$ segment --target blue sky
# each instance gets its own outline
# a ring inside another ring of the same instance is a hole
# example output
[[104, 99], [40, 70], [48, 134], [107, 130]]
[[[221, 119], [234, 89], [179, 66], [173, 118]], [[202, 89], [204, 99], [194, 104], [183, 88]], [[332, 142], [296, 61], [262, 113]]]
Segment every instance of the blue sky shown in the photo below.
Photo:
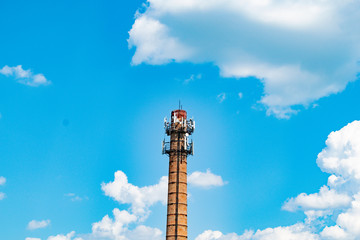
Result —
[[[214, 181], [207, 186], [199, 185], [195, 177], [189, 185], [189, 239], [204, 240], [221, 239], [280, 239], [287, 234], [295, 239], [356, 239], [360, 234], [355, 227], [346, 225], [342, 219], [356, 211], [355, 204], [360, 201], [358, 175], [360, 150], [358, 131], [360, 84], [358, 80], [360, 31], [355, 27], [359, 16], [359, 4], [351, 1], [342, 4], [333, 2], [269, 1], [265, 4], [229, 1], [219, 8], [219, 1], [203, 2], [199, 0], [179, 1], [152, 0], [147, 2], [136, 1], [59, 1], [1, 1], [0, 6], [0, 21], [2, 26], [0, 71], [0, 177], [0, 239], [12, 240], [113, 239], [164, 239], [166, 215], [161, 177], [167, 175], [168, 161], [161, 153], [161, 142], [164, 137], [163, 118], [176, 108], [180, 99], [184, 109], [196, 120], [195, 155], [189, 158], [188, 171], [200, 173], [200, 177]], [[104, 230], [106, 214], [115, 224], [113, 209], [119, 209], [126, 220], [118, 230], [110, 223], [111, 233]], [[335, 185], [328, 178], [331, 174], [349, 185]], [[159, 191], [156, 196], [142, 190], [145, 185]], [[138, 207], [133, 200], [140, 195], [144, 206]], [[338, 169], [330, 166], [329, 159], [338, 159]], [[135, 189], [136, 194], [127, 199], [126, 189]], [[123, 173], [116, 182], [114, 173]], [[333, 131], [338, 131], [337, 135], [327, 136]], [[329, 190], [319, 191], [325, 185]], [[149, 196], [156, 200], [146, 201]], [[100, 227], [94, 230], [94, 223]]]

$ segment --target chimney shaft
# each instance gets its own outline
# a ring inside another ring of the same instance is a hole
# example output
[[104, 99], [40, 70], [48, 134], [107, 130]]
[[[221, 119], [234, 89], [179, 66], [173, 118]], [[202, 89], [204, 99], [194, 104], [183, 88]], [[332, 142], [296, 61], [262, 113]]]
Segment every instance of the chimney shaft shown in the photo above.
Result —
[[188, 137], [193, 131], [193, 121], [187, 121], [187, 113], [183, 110], [174, 110], [171, 114], [171, 123], [165, 123], [166, 132], [170, 137], [170, 146], [162, 153], [167, 153], [169, 156], [169, 171], [167, 217], [166, 240], [183, 240], [187, 239], [187, 155], [192, 153], [192, 143], [188, 143]]

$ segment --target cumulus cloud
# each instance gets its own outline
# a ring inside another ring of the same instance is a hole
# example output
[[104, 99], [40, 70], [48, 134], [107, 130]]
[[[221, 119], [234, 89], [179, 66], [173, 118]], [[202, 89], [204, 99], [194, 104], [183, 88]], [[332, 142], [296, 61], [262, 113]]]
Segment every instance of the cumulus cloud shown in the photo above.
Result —
[[113, 219], [106, 215], [101, 221], [97, 222], [92, 225], [92, 233], [83, 237], [86, 239], [97, 239], [126, 240], [130, 239], [143, 240], [153, 239], [154, 240], [158, 240], [162, 239], [162, 233], [159, 229], [155, 228], [148, 227], [143, 225], [138, 225], [135, 229], [131, 230], [128, 227], [129, 224], [134, 223], [139, 219], [136, 215], [132, 214], [125, 210], [120, 210], [116, 208], [113, 211], [114, 218]]
[[128, 229], [124, 228], [130, 223], [134, 222], [137, 220], [137, 216], [134, 215], [125, 210], [121, 211], [116, 208], [113, 210], [114, 220], [112, 219], [107, 215], [100, 221], [93, 224], [92, 229], [93, 233], [97, 235], [104, 236], [117, 236]]
[[[167, 196], [168, 178], [165, 176], [161, 177], [157, 184], [143, 187], [136, 186], [128, 182], [128, 179], [125, 173], [121, 171], [117, 171], [114, 175], [114, 181], [107, 183], [102, 183], [101, 187], [105, 195], [110, 197], [122, 204], [130, 204], [130, 209], [134, 214], [143, 216], [143, 219], [147, 217], [149, 213], [149, 207], [159, 202], [165, 205], [167, 200]], [[206, 188], [218, 186], [223, 186], [225, 183], [221, 176], [215, 175], [209, 169], [205, 173], [197, 171], [189, 175], [188, 179], [188, 183], [193, 186]]]
[[[319, 193], [311, 194], [301, 194], [297, 197], [285, 203], [284, 209], [289, 210], [295, 210], [300, 207], [304, 210], [311, 209], [315, 210], [319, 209], [324, 210], [339, 210], [330, 213], [336, 221], [334, 226], [327, 226], [321, 231], [320, 236], [324, 239], [358, 239], [360, 236], [360, 148], [360, 121], [354, 121], [341, 129], [330, 133], [326, 141], [326, 147], [318, 154], [317, 163], [321, 170], [330, 174], [327, 185], [322, 187]], [[320, 213], [317, 217], [323, 217]]]
[[342, 129], [331, 133], [326, 141], [326, 147], [318, 156], [317, 162], [322, 171], [332, 174], [335, 174], [336, 180], [333, 176], [332, 182], [336, 185], [340, 177], [344, 181], [355, 180], [360, 180], [360, 137], [360, 121], [354, 121], [346, 126]]
[[48, 226], [49, 226], [51, 221], [49, 220], [43, 220], [39, 221], [35, 220], [33, 220], [29, 222], [27, 226], [27, 229], [32, 230], [43, 228], [47, 227]]
[[219, 231], [214, 231], [208, 230], [204, 232], [198, 236], [197, 236], [195, 240], [206, 240], [219, 239], [224, 235]]
[[25, 238], [25, 240], [42, 240], [40, 238], [36, 238], [29, 237]]
[[345, 230], [344, 232], [356, 239], [360, 237], [360, 194], [357, 194], [354, 201], [352, 202], [351, 206], [348, 210], [344, 212], [339, 215], [336, 221], [338, 227], [341, 229]]
[[115, 177], [113, 182], [106, 183], [102, 183], [101, 187], [105, 195], [111, 197], [120, 203], [125, 204], [130, 204], [132, 212], [139, 214], [144, 215], [148, 214], [148, 208], [154, 204], [160, 202], [166, 205], [167, 187], [168, 182], [167, 177], [162, 177], [158, 184], [153, 185], [149, 186], [141, 187], [136, 186], [129, 183], [126, 174], [121, 171], [118, 171], [114, 173]]
[[[150, 240], [162, 240], [163, 238], [161, 230], [139, 224], [139, 218], [134, 214], [132, 214], [125, 210], [120, 210], [116, 207], [113, 211], [113, 218], [108, 215], [104, 216], [100, 221], [92, 224], [92, 232], [87, 234], [77, 234], [73, 231], [65, 235], [63, 234], [48, 237], [47, 240]], [[135, 225], [137, 226], [132, 229], [129, 228], [129, 225]]]
[[255, 232], [251, 231], [246, 231], [243, 235], [238, 235], [234, 233], [228, 234], [224, 234], [218, 231], [214, 231], [208, 230], [198, 236], [195, 240], [319, 240], [318, 236], [312, 233], [305, 225], [301, 224], [296, 224], [291, 226], [286, 227], [268, 228], [264, 230], [259, 230]]
[[206, 188], [220, 186], [222, 186], [226, 184], [226, 182], [224, 182], [221, 176], [213, 174], [210, 170], [211, 169], [207, 169], [207, 171], [205, 172], [196, 171], [189, 175], [188, 178], [188, 182], [189, 184], [197, 187]]
[[134, 55], [132, 59], [132, 63], [136, 65], [141, 63], [141, 62], [145, 61], [151, 64], [161, 64], [168, 61], [171, 59], [184, 60], [188, 58], [191, 54], [191, 50], [183, 45], [177, 38], [170, 35], [170, 30], [167, 26], [156, 19], [143, 16], [143, 17], [136, 19], [132, 29], [130, 31], [130, 35], [135, 37], [129, 39], [129, 47], [137, 46], [137, 50]]
[[30, 69], [26, 70], [22, 69], [22, 65], [14, 66], [16, 67], [10, 67], [6, 65], [1, 69], [0, 70], [0, 74], [7, 76], [11, 76], [15, 78], [19, 83], [34, 87], [36, 87], [42, 85], [47, 85], [51, 83], [50, 81], [46, 79], [44, 75], [40, 73], [38, 74], [34, 74]]
[[310, 229], [306, 226], [302, 224], [295, 224], [295, 225], [287, 227], [268, 228], [264, 230], [258, 230], [254, 235], [247, 239], [262, 240], [271, 240], [269, 239], [278, 240], [314, 240], [318, 239], [318, 236], [312, 233]]
[[[73, 231], [65, 235], [61, 234], [49, 237], [47, 240], [150, 240], [160, 240], [164, 239], [162, 231], [157, 228], [150, 227], [142, 224], [150, 213], [149, 207], [159, 202], [166, 204], [167, 191], [168, 181], [167, 177], [161, 177], [158, 184], [143, 187], [139, 187], [129, 183], [126, 174], [120, 170], [114, 173], [114, 181], [106, 183], [102, 183], [101, 187], [105, 195], [110, 197], [122, 204], [130, 204], [129, 210], [121, 210], [117, 208], [113, 209], [113, 217], [106, 215], [99, 221], [92, 224], [92, 229], [91, 233], [85, 234], [77, 234]], [[195, 172], [189, 175], [189, 183], [197, 187], [202, 187], [221, 186], [225, 184], [221, 177], [212, 173], [209, 169], [205, 173], [201, 172]], [[44, 225], [43, 221], [31, 221], [30, 223], [37, 226]], [[68, 192], [67, 197], [75, 197], [76, 195]]]
[[65, 235], [61, 234], [59, 234], [55, 236], [51, 236], [46, 239], [49, 240], [83, 240], [82, 238], [76, 237], [75, 236], [75, 231], [73, 231]]
[[360, 239], [360, 183], [359, 179], [360, 153], [360, 121], [354, 121], [341, 129], [330, 133], [326, 141], [326, 147], [318, 154], [317, 163], [321, 170], [330, 174], [327, 185], [322, 186], [318, 192], [310, 194], [302, 193], [296, 197], [288, 199], [283, 205], [283, 209], [289, 211], [303, 211], [306, 216], [304, 222], [286, 227], [282, 226], [275, 228], [269, 228], [264, 230], [248, 231], [241, 235], [233, 234], [224, 234], [218, 231], [208, 230], [198, 236], [195, 240], [211, 240], [215, 239], [224, 240], [242, 240], [246, 239], [257, 240], [296, 240], [300, 239], [313, 240], [355, 240]]
[[248, 1], [242, 0], [211, 0], [207, 1], [199, 0], [147, 0], [147, 6], [143, 11], [136, 14], [136, 19], [129, 33], [128, 46], [136, 49], [132, 61], [134, 65], [144, 63], [157, 65], [172, 62], [188, 62], [199, 63], [210, 62], [219, 67], [221, 76], [239, 78], [253, 76], [260, 80], [264, 86], [264, 93], [259, 102], [265, 106], [268, 114], [274, 115], [280, 118], [287, 118], [298, 112], [299, 106], [307, 106], [314, 101], [320, 98], [343, 91], [349, 82], [356, 80], [356, 76], [359, 71], [360, 47], [360, 29], [356, 26], [360, 19], [360, 5], [359, 1], [287, 0]]
[[[303, 211], [306, 217], [303, 221], [290, 226], [282, 226], [260, 230], [247, 230], [242, 234], [233, 233], [225, 234], [219, 231], [207, 230], [197, 236], [194, 240], [319, 240], [355, 240], [360, 239], [360, 185], [358, 168], [360, 160], [360, 133], [360, 121], [354, 121], [341, 129], [330, 133], [326, 142], [326, 146], [318, 156], [317, 163], [322, 170], [330, 174], [327, 185], [322, 186], [318, 192], [309, 194], [303, 193], [287, 200], [282, 209], [290, 211]], [[144, 187], [138, 187], [129, 183], [125, 173], [117, 171], [113, 182], [103, 183], [102, 188], [106, 195], [111, 197], [121, 203], [130, 203], [129, 211], [116, 208], [113, 211], [113, 218], [107, 215], [100, 221], [93, 224], [91, 233], [77, 236], [72, 232], [66, 235], [49, 236], [48, 240], [128, 240], [163, 239], [163, 234], [159, 229], [142, 225], [144, 212], [146, 213], [149, 207], [158, 202], [166, 202], [167, 178], [161, 178], [158, 184]], [[189, 175], [189, 184], [202, 187], [207, 186], [219, 186], [224, 184], [222, 178], [212, 173], [208, 169], [207, 173], [195, 172]]]
[[339, 194], [333, 189], [331, 189], [327, 186], [322, 186], [319, 193], [309, 194], [303, 193], [299, 195], [295, 198], [290, 199], [284, 204], [283, 209], [288, 211], [305, 210], [303, 211], [310, 210], [322, 210], [335, 209], [345, 207], [350, 205], [352, 198], [345, 194]]
[[320, 234], [323, 239], [334, 240], [341, 240], [348, 239], [349, 237], [347, 233], [342, 229], [339, 226], [335, 225], [336, 226], [326, 227], [325, 227], [321, 234]]

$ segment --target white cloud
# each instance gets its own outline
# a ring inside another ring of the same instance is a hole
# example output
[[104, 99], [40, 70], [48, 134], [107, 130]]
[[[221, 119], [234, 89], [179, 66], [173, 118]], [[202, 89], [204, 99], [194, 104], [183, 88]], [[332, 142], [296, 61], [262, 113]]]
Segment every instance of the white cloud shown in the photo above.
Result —
[[102, 183], [101, 187], [105, 194], [107, 196], [111, 197], [120, 203], [125, 204], [131, 204], [131, 209], [135, 214], [146, 215], [149, 213], [148, 210], [149, 207], [158, 202], [166, 204], [167, 188], [167, 184], [168, 182], [167, 177], [162, 177], [158, 184], [142, 187], [135, 186], [129, 183], [126, 175], [121, 171], [117, 171], [115, 174], [115, 178], [113, 182], [106, 183]]
[[[130, 209], [134, 214], [142, 216], [142, 220], [146, 218], [150, 212], [148, 208], [159, 202], [165, 205], [167, 200], [167, 196], [168, 178], [165, 176], [161, 177], [158, 184], [143, 187], [139, 187], [129, 183], [126, 174], [121, 171], [117, 171], [114, 175], [114, 181], [107, 183], [102, 183], [101, 187], [105, 195], [110, 197], [122, 204], [130, 204]], [[226, 183], [222, 179], [222, 177], [214, 174], [208, 169], [205, 173], [197, 171], [188, 176], [188, 184], [204, 188], [216, 186], [222, 186]]]
[[226, 93], [221, 93], [217, 95], [217, 99], [221, 104], [226, 98]]
[[[123, 204], [130, 204], [129, 211], [125, 210], [121, 210], [117, 208], [113, 209], [113, 217], [106, 215], [98, 222], [92, 223], [92, 232], [87, 234], [79, 234], [76, 236], [74, 231], [64, 235], [51, 236], [47, 240], [76, 240], [80, 239], [85, 240], [160, 240], [164, 239], [162, 231], [156, 228], [149, 227], [142, 224], [150, 213], [149, 207], [159, 202], [166, 204], [168, 180], [167, 177], [161, 177], [158, 184], [143, 187], [139, 187], [129, 183], [126, 175], [121, 170], [114, 173], [114, 181], [107, 183], [102, 183], [101, 187], [106, 195]], [[204, 173], [198, 171], [189, 175], [189, 184], [199, 187], [221, 186], [225, 184], [221, 177], [214, 174], [208, 170]], [[69, 193], [64, 195], [71, 198], [77, 195], [73, 193]]]
[[[327, 226], [321, 231], [320, 236], [324, 239], [356, 239], [360, 238], [360, 149], [360, 121], [354, 121], [341, 129], [330, 133], [326, 141], [326, 147], [318, 154], [317, 163], [321, 170], [330, 174], [327, 185], [322, 187], [318, 193], [308, 195], [303, 193], [285, 203], [283, 209], [293, 211], [299, 209], [306, 210], [310, 209], [315, 210], [325, 210], [326, 215], [332, 215], [336, 221], [336, 225], [331, 226]], [[319, 214], [315, 217], [321, 218], [323, 215]], [[338, 210], [333, 212], [332, 210]]]
[[259, 240], [305, 240], [303, 239], [310, 240], [314, 240], [319, 239], [317, 235], [312, 233], [310, 229], [304, 225], [302, 224], [295, 224], [295, 225], [287, 227], [268, 228], [262, 231], [258, 230], [250, 239]]
[[[318, 156], [317, 162], [321, 169], [331, 174], [326, 185], [320, 188], [319, 192], [310, 194], [303, 193], [285, 202], [283, 209], [292, 211], [299, 210], [303, 211], [307, 218], [302, 222], [289, 226], [282, 226], [260, 230], [248, 230], [240, 235], [235, 233], [225, 234], [219, 231], [207, 230], [197, 236], [194, 240], [356, 240], [360, 239], [360, 181], [358, 181], [358, 164], [360, 160], [358, 153], [360, 146], [360, 124], [357, 120], [330, 134], [326, 142], [326, 146]], [[138, 187], [129, 183], [125, 174], [121, 171], [117, 171], [113, 182], [102, 184], [102, 188], [106, 195], [111, 197], [120, 202], [130, 204], [130, 211], [113, 209], [113, 219], [107, 215], [100, 221], [93, 224], [91, 233], [79, 235], [75, 238], [75, 231], [65, 235], [49, 236], [48, 240], [158, 240], [163, 239], [162, 232], [158, 229], [142, 225], [144, 213], [148, 213], [148, 208], [157, 202], [166, 202], [167, 177], [161, 178], [158, 184], [144, 187]], [[189, 175], [189, 184], [196, 186], [205, 186], [205, 179], [213, 186], [219, 186], [224, 184], [222, 177], [212, 174], [209, 170], [205, 173], [195, 172]]]
[[[100, 221], [92, 224], [92, 232], [88, 234], [77, 234], [73, 231], [65, 235], [61, 234], [55, 236], [51, 236], [46, 240], [150, 240], [162, 240], [163, 238], [161, 230], [142, 225], [139, 225], [139, 219], [137, 215], [132, 214], [125, 210], [120, 210], [116, 207], [113, 211], [114, 218], [112, 218], [107, 215], [103, 217]], [[129, 229], [129, 225], [134, 225], [138, 225], [132, 229]]]
[[[350, 123], [339, 131], [332, 132], [326, 141], [326, 147], [318, 156], [317, 162], [322, 171], [332, 174], [335, 174], [336, 178], [341, 178], [345, 181], [353, 180], [354, 181], [360, 180], [360, 137], [360, 121], [355, 121]], [[335, 179], [331, 180], [335, 182]]]
[[50, 225], [51, 221], [49, 220], [43, 220], [39, 221], [35, 220], [33, 220], [29, 222], [27, 226], [27, 229], [32, 230], [43, 228], [44, 228]]
[[336, 240], [340, 240], [349, 239], [349, 237], [347, 233], [342, 229], [339, 226], [335, 225], [336, 226], [327, 227], [326, 226], [322, 232], [321, 231], [321, 236], [323, 239]]
[[211, 62], [218, 66], [223, 77], [240, 77], [256, 76], [264, 85], [264, 93], [260, 101], [267, 109], [267, 113], [282, 118], [287, 118], [298, 112], [299, 106], [307, 106], [319, 98], [343, 91], [347, 83], [355, 80], [360, 67], [357, 62], [360, 58], [360, 29], [356, 26], [360, 19], [360, 3], [354, 0], [342, 1], [328, 0], [268, 0], [264, 1], [258, 0], [253, 1], [237, 0], [188, 0], [184, 1], [176, 0], [147, 0], [148, 6], [141, 14], [137, 12], [135, 22], [129, 32], [129, 47], [137, 48], [131, 63], [165, 64], [172, 61], [200, 63]]
[[42, 240], [40, 238], [36, 238], [26, 237], [25, 240]]
[[309, 194], [303, 193], [299, 195], [295, 198], [291, 198], [284, 204], [283, 209], [288, 211], [307, 210], [324, 210], [342, 208], [350, 205], [352, 198], [345, 194], [339, 194], [333, 189], [331, 189], [327, 186], [322, 186], [319, 193]]
[[24, 70], [21, 65], [19, 65], [15, 67], [10, 67], [6, 65], [1, 69], [0, 70], [0, 74], [2, 74], [6, 76], [15, 76], [17, 78], [28, 78], [32, 75], [30, 70]]
[[2, 176], [0, 176], [0, 186], [5, 185], [6, 182], [6, 178]]
[[132, 29], [130, 30], [129, 34], [135, 37], [128, 39], [129, 47], [136, 46], [137, 49], [132, 59], [132, 64], [139, 64], [144, 61], [145, 61], [151, 64], [160, 64], [168, 62], [172, 60], [180, 61], [184, 60], [189, 57], [191, 53], [190, 49], [182, 45], [175, 37], [171, 37], [169, 32], [169, 28], [156, 19], [151, 18], [143, 17], [136, 19]]
[[345, 230], [345, 232], [352, 236], [354, 236], [354, 238], [360, 238], [360, 194], [355, 195], [355, 199], [352, 203], [351, 207], [347, 211], [340, 214], [337, 219], [336, 222], [339, 227]]
[[61, 234], [59, 234], [55, 236], [51, 236], [46, 239], [48, 240], [83, 240], [83, 239], [78, 237], [74, 238], [75, 234], [75, 231], [73, 231], [65, 235]]
[[183, 83], [185, 84], [189, 84], [191, 82], [197, 80], [195, 79], [200, 79], [202, 78], [202, 74], [196, 74], [198, 75], [192, 74], [191, 75], [189, 78], [185, 79]]
[[257, 230], [256, 232], [248, 231], [241, 235], [233, 234], [224, 234], [218, 231], [214, 231], [208, 230], [198, 236], [195, 240], [246, 240], [296, 240], [300, 239], [313, 240], [356, 240], [360, 239], [360, 182], [359, 177], [360, 171], [359, 167], [360, 163], [360, 121], [354, 121], [341, 129], [331, 133], [326, 141], [326, 146], [318, 156], [317, 161], [319, 167], [324, 171], [330, 174], [327, 185], [321, 187], [318, 193], [307, 194], [303, 193], [294, 198], [291, 198], [285, 202], [283, 209], [290, 211], [303, 211], [306, 216], [305, 221], [288, 227], [284, 226], [262, 230]]
[[36, 87], [42, 85], [47, 85], [51, 83], [51, 82], [47, 80], [43, 74], [33, 74], [31, 70], [30, 69], [26, 70], [22, 69], [22, 65], [19, 65], [14, 67], [10, 67], [6, 65], [1, 69], [0, 70], [0, 74], [7, 76], [12, 76], [20, 83], [34, 87]]
[[201, 234], [198, 236], [197, 236], [195, 240], [206, 240], [219, 239], [224, 235], [219, 231], [214, 231], [208, 230], [206, 231], [205, 231]]
[[242, 99], [243, 98], [243, 94], [244, 93], [240, 92], [238, 94], [239, 99]]
[[220, 186], [222, 186], [226, 184], [226, 182], [224, 182], [221, 176], [213, 174], [208, 168], [207, 171], [205, 173], [197, 171], [194, 172], [188, 176], [188, 183], [194, 186], [205, 188]]
[[142, 225], [138, 225], [134, 230], [129, 232], [127, 235], [129, 240], [150, 240], [148, 239], [155, 240], [160, 240], [165, 239], [163, 238], [161, 230]]
[[317, 235], [312, 233], [310, 229], [308, 229], [305, 225], [301, 224], [295, 224], [295, 225], [284, 227], [268, 228], [264, 230], [259, 230], [254, 233], [253, 231], [247, 231], [242, 235], [238, 235], [234, 233], [228, 234], [224, 234], [218, 231], [214, 231], [208, 230], [198, 236], [195, 240], [317, 240], [319, 239]]
[[92, 226], [92, 231], [94, 235], [97, 235], [103, 237], [107, 237], [114, 238], [114, 239], [128, 229], [126, 227], [129, 223], [136, 222], [137, 218], [138, 217], [124, 210], [122, 211], [116, 208], [113, 210], [114, 220], [112, 219], [107, 215], [99, 222], [94, 223]]
[[155, 228], [148, 227], [143, 225], [139, 225], [133, 230], [128, 229], [128, 225], [132, 223], [136, 223], [138, 219], [137, 215], [131, 214], [126, 210], [121, 211], [116, 208], [113, 210], [114, 220], [107, 215], [100, 221], [93, 224], [92, 229], [92, 233], [83, 237], [86, 239], [94, 239], [129, 240], [146, 240], [150, 239], [154, 240], [158, 240], [162, 239], [162, 233], [159, 229]]

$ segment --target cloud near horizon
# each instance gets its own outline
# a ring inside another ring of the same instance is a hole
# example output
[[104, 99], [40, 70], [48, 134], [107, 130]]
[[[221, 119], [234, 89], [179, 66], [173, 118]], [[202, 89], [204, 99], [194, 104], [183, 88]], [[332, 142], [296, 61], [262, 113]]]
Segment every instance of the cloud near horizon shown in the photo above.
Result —
[[[355, 240], [360, 239], [360, 121], [355, 121], [340, 129], [330, 133], [326, 141], [326, 147], [319, 153], [316, 161], [322, 171], [330, 174], [328, 181], [317, 193], [302, 193], [286, 200], [283, 206], [283, 210], [290, 211], [299, 211], [305, 213], [306, 219], [289, 226], [280, 226], [272, 228], [253, 230], [247, 230], [241, 234], [235, 233], [223, 233], [219, 231], [208, 229], [198, 235], [194, 240], [329, 240]], [[162, 177], [158, 184], [142, 187], [138, 187], [129, 183], [125, 174], [121, 171], [117, 171], [113, 182], [102, 183], [102, 189], [106, 195], [121, 203], [131, 204], [129, 210], [113, 209], [113, 219], [107, 215], [100, 221], [92, 224], [92, 233], [86, 234], [78, 234], [74, 240], [142, 240], [152, 239], [157, 240], [164, 239], [163, 234], [159, 229], [146, 226], [141, 224], [145, 220], [144, 215], [150, 214], [149, 207], [158, 202], [165, 203], [166, 197], [167, 177]], [[188, 182], [196, 181], [202, 188], [202, 179], [216, 179], [211, 185], [221, 185], [222, 178], [218, 176], [213, 177], [211, 171], [203, 173], [196, 172], [190, 175], [194, 178]], [[73, 238], [58, 238], [68, 240]], [[70, 236], [75, 237], [75, 233]]]
[[341, 129], [330, 133], [326, 142], [326, 147], [318, 154], [317, 163], [321, 170], [330, 174], [327, 184], [321, 187], [318, 193], [307, 194], [303, 192], [296, 197], [288, 199], [283, 206], [283, 210], [292, 211], [303, 211], [307, 218], [302, 222], [297, 223], [291, 226], [281, 226], [274, 228], [268, 228], [264, 230], [251, 231], [247, 231], [241, 235], [237, 235], [236, 233], [224, 234], [218, 231], [208, 230], [199, 235], [195, 240], [299, 240], [355, 240], [360, 239], [360, 135], [360, 121], [354, 121]]
[[[101, 187], [105, 195], [110, 197], [121, 204], [130, 204], [128, 210], [122, 210], [114, 207], [112, 216], [106, 215], [99, 221], [92, 224], [92, 229], [91, 233], [85, 234], [77, 234], [73, 231], [65, 235], [50, 236], [47, 240], [150, 240], [161, 240], [164, 238], [161, 230], [143, 225], [143, 223], [147, 218], [151, 212], [149, 208], [157, 203], [161, 203], [166, 206], [168, 179], [166, 176], [160, 178], [157, 184], [141, 187], [129, 183], [126, 174], [121, 171], [114, 172], [114, 180], [107, 183], [102, 183]], [[219, 187], [226, 184], [221, 177], [213, 173], [209, 169], [205, 172], [197, 171], [189, 175], [189, 185], [206, 189], [210, 187]]]
[[302, 106], [306, 107], [318, 99], [343, 91], [349, 82], [356, 80], [359, 72], [360, 48], [360, 28], [358, 28], [360, 3], [354, 0], [339, 1], [307, 0], [257, 0], [253, 1], [235, 0], [188, 0], [184, 1], [174, 0], [148, 0], [142, 10], [137, 12], [135, 21], [129, 33], [128, 48], [136, 48], [131, 63], [137, 65], [143, 63], [157, 65], [173, 62], [212, 63], [219, 67], [221, 76], [238, 78], [255, 77], [263, 83], [264, 87], [263, 95], [259, 101], [267, 110], [267, 114], [282, 118], [288, 118], [299, 111]]

